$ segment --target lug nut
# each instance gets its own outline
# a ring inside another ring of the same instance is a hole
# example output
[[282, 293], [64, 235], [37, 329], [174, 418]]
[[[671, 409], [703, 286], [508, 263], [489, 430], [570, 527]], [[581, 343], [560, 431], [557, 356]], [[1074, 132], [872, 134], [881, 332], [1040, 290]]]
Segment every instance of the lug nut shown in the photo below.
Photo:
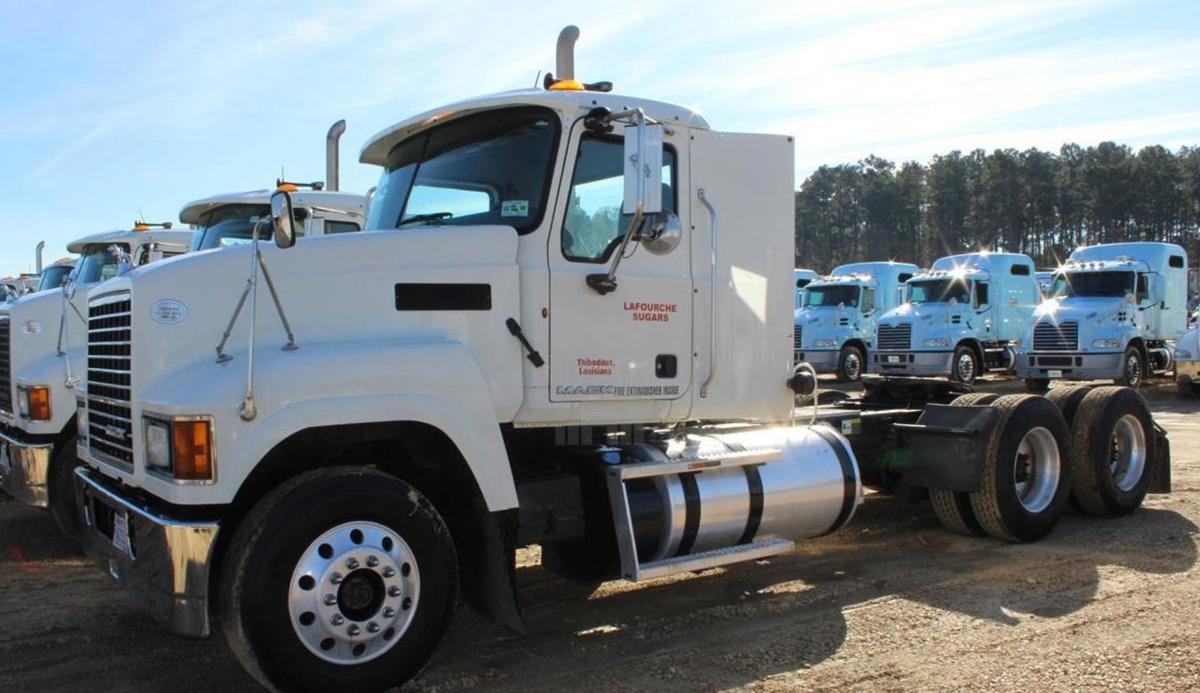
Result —
[[374, 622], [372, 622], [367, 625], [367, 631], [370, 633], [378, 633], [381, 629], [379, 625]]
[[396, 613], [395, 609], [391, 607], [386, 607], [382, 613], [384, 617], [390, 619], [395, 617]]
[[397, 586], [393, 585], [393, 586], [389, 587], [388, 592], [389, 596], [394, 597], [398, 597], [401, 593], [401, 589]]
[[380, 563], [377, 557], [371, 554], [366, 560], [367, 567], [374, 568]]
[[338, 626], [344, 623], [345, 619], [341, 614], [334, 614], [331, 619], [331, 625]]
[[331, 606], [335, 604], [337, 600], [336, 596], [333, 594], [326, 594], [323, 598], [323, 603], [327, 606]]
[[352, 624], [347, 628], [347, 633], [351, 636], [355, 636], [359, 635], [361, 631], [360, 627], [356, 624]]
[[334, 572], [330, 577], [330, 581], [333, 585], [337, 585], [341, 583], [344, 577], [339, 573]]
[[394, 568], [390, 566], [388, 566], [383, 569], [383, 576], [386, 578], [390, 578], [394, 576], [396, 572]]
[[351, 557], [346, 560], [346, 566], [349, 570], [353, 570], [359, 567], [359, 561], [355, 558]]

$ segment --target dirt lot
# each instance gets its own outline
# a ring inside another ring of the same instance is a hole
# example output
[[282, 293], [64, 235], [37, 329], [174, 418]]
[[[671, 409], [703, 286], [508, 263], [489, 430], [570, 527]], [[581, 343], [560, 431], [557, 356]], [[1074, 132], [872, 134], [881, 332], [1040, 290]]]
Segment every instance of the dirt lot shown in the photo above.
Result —
[[[520, 576], [530, 633], [520, 637], [467, 615], [413, 689], [421, 691], [480, 690], [634, 690], [959, 689], [963, 688], [1184, 690], [1200, 688], [1200, 570], [1197, 566], [1200, 508], [1200, 400], [1182, 400], [1165, 387], [1146, 393], [1158, 419], [1171, 433], [1174, 456], [1174, 494], [1150, 497], [1144, 509], [1127, 518], [1103, 521], [1070, 514], [1047, 540], [1023, 546], [955, 536], [941, 529], [926, 504], [870, 496], [849, 528], [829, 538], [805, 543], [794, 553], [767, 561], [643, 584], [607, 583], [590, 595], [539, 570], [535, 552], [523, 552]], [[101, 570], [59, 537], [49, 516], [2, 498], [0, 502], [0, 690], [205, 691], [255, 690], [218, 638], [198, 643], [169, 635], [134, 609]]]

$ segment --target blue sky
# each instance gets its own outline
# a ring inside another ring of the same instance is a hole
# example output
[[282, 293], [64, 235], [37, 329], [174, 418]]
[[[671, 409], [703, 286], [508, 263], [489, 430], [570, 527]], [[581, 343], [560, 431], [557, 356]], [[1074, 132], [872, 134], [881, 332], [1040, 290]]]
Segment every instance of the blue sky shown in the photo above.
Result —
[[584, 80], [612, 80], [619, 91], [698, 107], [716, 129], [786, 133], [797, 137], [797, 183], [821, 163], [853, 162], [871, 153], [895, 160], [922, 159], [956, 148], [1043, 147], [1111, 139], [1135, 146], [1200, 144], [1200, 4], [1192, 0], [1078, 0], [787, 2], [580, 3], [379, 1], [375, 2], [139, 2], [103, 3], [0, 0], [0, 275], [30, 269], [34, 243], [46, 240], [48, 261], [63, 255], [67, 241], [100, 230], [128, 226], [141, 211], [151, 221], [174, 219], [185, 201], [217, 193], [267, 187], [283, 168], [296, 180], [323, 178], [323, 136], [330, 123], [346, 117], [349, 128], [343, 140], [343, 189], [366, 190], [379, 171], [357, 163], [358, 149], [373, 133], [413, 113], [467, 96], [533, 85], [539, 70], [552, 69], [556, 34], [567, 22], [581, 26], [576, 72]]

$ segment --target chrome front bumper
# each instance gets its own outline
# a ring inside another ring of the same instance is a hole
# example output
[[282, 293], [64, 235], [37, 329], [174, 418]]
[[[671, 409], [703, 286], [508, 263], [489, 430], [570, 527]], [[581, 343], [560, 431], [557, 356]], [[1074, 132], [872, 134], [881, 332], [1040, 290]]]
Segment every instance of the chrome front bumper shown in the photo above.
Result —
[[868, 372], [874, 374], [899, 374], [917, 376], [944, 376], [949, 374], [953, 351], [924, 351], [920, 352], [908, 351], [877, 351], [870, 354], [868, 358]]
[[[1091, 380], [1117, 378], [1123, 374], [1123, 352], [1086, 354], [1073, 352], [1063, 353], [1034, 352], [1017, 354], [1016, 371], [1018, 377], [1037, 379]], [[1051, 375], [1052, 371], [1058, 374]]]
[[176, 634], [187, 636], [207, 636], [210, 632], [209, 601], [208, 589], [213, 549], [219, 532], [219, 521], [180, 521], [161, 516], [123, 497], [98, 480], [101, 476], [86, 467], [76, 470], [75, 490], [84, 530], [83, 545], [89, 556], [108, 561], [109, 571], [116, 582], [130, 593], [135, 601]]
[[21, 440], [0, 431], [0, 488], [15, 499], [26, 504], [45, 508], [48, 504], [47, 485], [50, 461], [53, 447], [51, 443], [37, 444]]

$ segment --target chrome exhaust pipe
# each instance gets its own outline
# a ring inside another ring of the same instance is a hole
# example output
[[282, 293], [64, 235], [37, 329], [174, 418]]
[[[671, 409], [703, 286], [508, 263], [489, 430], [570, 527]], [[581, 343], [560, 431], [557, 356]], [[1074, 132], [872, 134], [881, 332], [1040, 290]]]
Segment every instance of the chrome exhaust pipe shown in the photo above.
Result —
[[557, 41], [556, 54], [556, 65], [555, 78], [559, 80], [574, 80], [574, 46], [580, 35], [580, 29], [574, 25], [567, 25], [560, 33]]
[[326, 141], [326, 173], [325, 190], [339, 191], [339, 142], [346, 129], [346, 121], [342, 119], [334, 123], [328, 131]]
[[36, 274], [41, 275], [43, 271], [43, 253], [45, 245], [45, 241], [39, 241], [36, 246], [35, 255], [35, 260]]

